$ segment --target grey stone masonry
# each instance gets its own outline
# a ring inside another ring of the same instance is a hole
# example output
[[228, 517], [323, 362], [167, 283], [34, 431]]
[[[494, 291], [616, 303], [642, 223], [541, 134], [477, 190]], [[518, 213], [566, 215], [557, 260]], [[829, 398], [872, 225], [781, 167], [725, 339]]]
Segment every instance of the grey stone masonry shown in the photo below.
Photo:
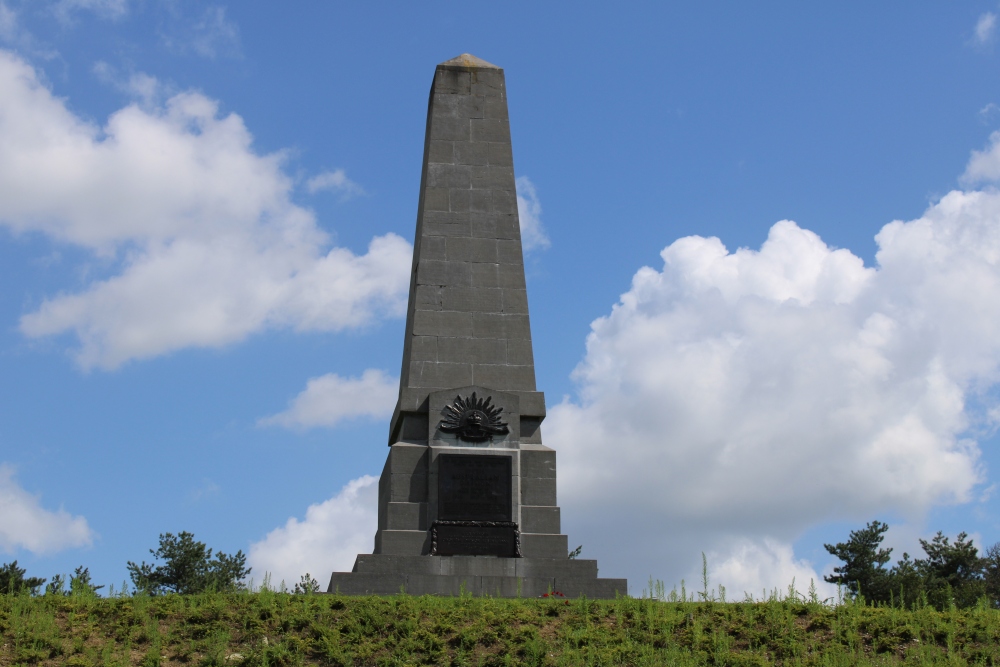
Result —
[[545, 413], [543, 396], [536, 390], [504, 74], [500, 68], [467, 54], [437, 66], [429, 98], [424, 158], [398, 404], [390, 426], [389, 442], [424, 440], [427, 429], [427, 399], [431, 392], [476, 384], [521, 397], [521, 419], [526, 422], [528, 437], [538, 432], [538, 426]]
[[407, 594], [536, 596], [557, 590], [565, 595], [604, 598], [627, 594], [627, 580], [598, 578], [596, 561], [568, 559], [568, 537], [561, 533], [561, 512], [557, 502], [557, 453], [542, 444], [541, 425], [545, 416], [544, 396], [536, 388], [503, 69], [466, 54], [438, 65], [431, 85], [399, 396], [390, 426], [388, 455], [378, 486], [378, 523], [372, 554], [359, 555], [352, 572], [333, 572], [327, 592], [346, 594]]

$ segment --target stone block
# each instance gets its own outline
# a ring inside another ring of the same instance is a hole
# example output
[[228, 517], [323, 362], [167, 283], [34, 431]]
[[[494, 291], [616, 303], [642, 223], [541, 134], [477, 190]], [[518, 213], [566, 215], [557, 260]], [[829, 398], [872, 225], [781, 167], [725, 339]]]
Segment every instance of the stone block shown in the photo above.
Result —
[[556, 452], [552, 449], [544, 446], [525, 448], [521, 451], [521, 455], [523, 475], [527, 477], [545, 479], [556, 479], [557, 473]]
[[428, 150], [428, 163], [451, 164], [455, 163], [454, 154], [454, 142], [450, 141], [431, 141]]
[[540, 445], [542, 442], [540, 426], [542, 419], [537, 417], [530, 417], [522, 416], [520, 421], [521, 439], [521, 444], [536, 444]]
[[433, 116], [438, 117], [467, 118], [483, 118], [485, 110], [485, 98], [477, 95], [459, 95], [448, 93], [436, 93], [433, 97]]
[[455, 163], [463, 165], [489, 165], [489, 148], [490, 144], [485, 142], [462, 142], [455, 145], [454, 154]]
[[449, 189], [449, 211], [457, 213], [468, 213], [470, 209], [471, 194], [472, 190], [466, 189]]
[[514, 264], [523, 266], [523, 256], [520, 240], [505, 239], [497, 240], [497, 259], [500, 264]]
[[500, 312], [502, 307], [502, 294], [501, 289], [465, 287], [442, 287], [442, 302], [444, 310], [471, 313], [483, 312], [492, 313]]
[[402, 473], [404, 474], [389, 474], [387, 485], [389, 502], [408, 502], [415, 503], [427, 501], [428, 475], [424, 474]]
[[523, 533], [538, 533], [559, 534], [561, 529], [560, 514], [560, 508], [556, 506], [532, 506], [522, 505], [520, 528]]
[[435, 211], [426, 211], [421, 220], [421, 229], [423, 237], [436, 236], [452, 237], [457, 236], [471, 236], [471, 227], [467, 214]]
[[462, 362], [476, 364], [482, 363], [495, 364], [502, 364], [506, 362], [506, 346], [505, 341], [498, 339], [451, 338], [438, 338], [438, 347], [441, 357], [457, 362]]
[[466, 142], [470, 140], [471, 134], [471, 121], [467, 119], [433, 115], [431, 119], [431, 136], [433, 140]]
[[426, 414], [408, 412], [404, 412], [399, 414], [398, 425], [398, 431], [395, 435], [396, 439], [403, 441], [417, 441], [422, 440], [426, 442], [427, 423], [428, 419]]
[[[437, 361], [438, 358], [437, 345], [438, 338], [434, 336], [412, 336], [410, 342], [410, 361]], [[508, 356], [510, 353], [510, 346], [508, 343]]]
[[438, 285], [417, 284], [414, 296], [417, 310], [436, 311], [442, 310], [443, 294], [443, 288]]
[[513, 167], [512, 150], [511, 144], [506, 142], [490, 142], [488, 150], [488, 159], [490, 165], [509, 167]]
[[[492, 209], [492, 193], [488, 190], [476, 190], [470, 190], [470, 213], [490, 213]], [[474, 230], [480, 227], [473, 225]]]
[[397, 444], [390, 447], [390, 451], [387, 457], [384, 473], [402, 475], [427, 474], [429, 463], [429, 447], [422, 445]]
[[517, 207], [516, 192], [507, 190], [494, 190], [492, 193], [492, 212], [500, 214], [517, 214]]
[[396, 530], [379, 530], [376, 535], [376, 553], [384, 554], [411, 555], [419, 555], [428, 554], [430, 550], [430, 531]]
[[557, 506], [556, 481], [555, 477], [547, 478], [540, 478], [523, 476], [520, 478], [521, 496], [520, 500], [522, 505], [536, 506]]
[[419, 242], [419, 255], [421, 260], [425, 261], [429, 260], [434, 261], [446, 260], [446, 250], [445, 245], [446, 237], [442, 236], [423, 236]]
[[471, 265], [472, 277], [472, 287], [477, 288], [498, 288], [498, 265], [494, 264], [480, 263], [475, 263]]
[[506, 120], [508, 119], [508, 110], [506, 97], [494, 96], [484, 97], [484, 112], [483, 117], [488, 118]]
[[385, 575], [379, 574], [333, 573], [326, 593], [356, 596], [365, 595], [391, 595], [398, 594], [406, 587], [406, 574]]
[[516, 558], [469, 556], [444, 556], [439, 558], [441, 562], [440, 570], [441, 574], [460, 576], [478, 576], [513, 577], [516, 573]]
[[526, 339], [510, 339], [505, 341], [506, 345], [506, 362], [510, 364], [531, 366], [533, 363], [533, 354], [531, 341]]
[[503, 264], [497, 266], [498, 286], [505, 289], [525, 289], [526, 286], [523, 267], [515, 264]]
[[519, 219], [517, 214], [495, 214], [495, 229], [496, 238], [508, 240], [520, 240], [520, 232]]
[[506, 104], [505, 85], [502, 70], [497, 70], [493, 71], [483, 70], [477, 70], [472, 77], [470, 83], [470, 94], [483, 96], [489, 98], [497, 98], [502, 99]]
[[528, 306], [526, 290], [510, 289], [504, 289], [502, 293], [502, 312], [507, 313], [519, 313], [528, 314]]
[[471, 181], [473, 189], [498, 190], [510, 190], [515, 189], [513, 167], [487, 166], [471, 166]]
[[563, 556], [556, 558], [534, 558], [526, 557], [517, 559], [515, 576], [526, 577], [549, 578], [562, 577], [585, 578], [596, 578], [598, 573], [596, 560], [582, 559], [570, 559]]
[[471, 94], [471, 71], [467, 70], [448, 69], [440, 67], [436, 69], [434, 81], [432, 88], [435, 94], [450, 94], [467, 95]]
[[520, 415], [525, 416], [545, 417], [546, 412], [545, 407], [544, 392], [536, 391], [513, 391], [520, 398]]
[[386, 517], [384, 525], [385, 529], [394, 530], [423, 531], [428, 529], [426, 518], [426, 503], [417, 503], [389, 502], [386, 506]]
[[444, 388], [473, 384], [472, 364], [440, 362], [419, 362], [419, 372], [416, 378], [411, 378], [411, 385], [416, 387], [437, 388]]
[[407, 594], [415, 596], [430, 595], [455, 597], [463, 594], [481, 596], [481, 578], [474, 576], [459, 576], [423, 575], [416, 574], [407, 576]]
[[560, 558], [567, 559], [568, 549], [568, 540], [566, 535], [541, 534], [521, 533], [521, 548], [522, 556], [530, 558]]
[[[470, 137], [473, 142], [510, 142], [510, 133], [508, 121], [503, 119], [474, 119], [467, 121], [472, 132], [463, 140], [469, 141]], [[440, 139], [451, 138], [442, 135]]]
[[[458, 287], [463, 286], [472, 287], [472, 268], [469, 262], [455, 262], [431, 260], [419, 262], [417, 269], [416, 284], [421, 285], [429, 285]], [[446, 242], [453, 239], [445, 239]]]
[[427, 167], [427, 183], [428, 187], [440, 188], [463, 188], [467, 189], [471, 187], [472, 167], [463, 165], [443, 164], [429, 164]]
[[[493, 213], [475, 213], [470, 216], [470, 233], [473, 238], [490, 239], [495, 245], [497, 221], [497, 216]], [[478, 193], [479, 192], [487, 193], [490, 191], [470, 190], [470, 192]], [[493, 261], [496, 262], [496, 254]]]
[[472, 315], [472, 336], [488, 338], [530, 339], [530, 327], [527, 315], [522, 314], [478, 313]]
[[422, 311], [418, 310], [414, 312], [413, 335], [470, 337], [474, 334], [473, 317], [472, 313], [466, 313], [447, 311]]
[[560, 577], [556, 576], [554, 583], [555, 589], [562, 593], [568, 598], [578, 598], [584, 596], [590, 599], [614, 599], [619, 596], [628, 596], [627, 579], [613, 579]]
[[[423, 206], [425, 211], [449, 211], [448, 188], [428, 188], [424, 189], [424, 199]], [[436, 143], [446, 143], [449, 147], [451, 142], [433, 142]]]
[[471, 238], [449, 237], [446, 241], [446, 255], [450, 262], [462, 262], [497, 263], [498, 255], [498, 240], [490, 238]]
[[530, 366], [516, 366], [478, 363], [473, 366], [473, 381], [477, 384], [504, 390], [532, 390], [535, 386], [534, 368]]

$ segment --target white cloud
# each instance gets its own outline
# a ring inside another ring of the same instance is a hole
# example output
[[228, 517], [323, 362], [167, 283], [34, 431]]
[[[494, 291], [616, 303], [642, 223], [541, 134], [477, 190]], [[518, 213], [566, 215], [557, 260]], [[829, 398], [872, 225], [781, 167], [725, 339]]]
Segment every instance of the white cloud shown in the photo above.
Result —
[[275, 415], [261, 419], [257, 424], [265, 426], [275, 425], [293, 428], [332, 427], [345, 420], [358, 417], [387, 418], [391, 415], [398, 394], [399, 378], [392, 378], [380, 370], [368, 369], [359, 378], [343, 378], [333, 373], [310, 379], [304, 390], [291, 400], [288, 409]]
[[[729, 252], [717, 238], [684, 237], [662, 250], [663, 269], [641, 268], [610, 314], [593, 322], [585, 357], [575, 372], [580, 396], [551, 408], [545, 424], [545, 442], [560, 451], [560, 495], [571, 538], [602, 560], [602, 572], [618, 572], [643, 581], [651, 573], [672, 581], [698, 573], [700, 551], [711, 553], [726, 575], [755, 590], [798, 583], [811, 566], [782, 555], [805, 528], [829, 520], [867, 520], [889, 511], [917, 521], [931, 505], [970, 502], [984, 478], [970, 429], [991, 426], [997, 407], [987, 390], [1000, 379], [1000, 191], [950, 192], [916, 221], [888, 223], [878, 234], [877, 268], [867, 268], [850, 251], [828, 248], [819, 237], [787, 220], [775, 224], [761, 249]], [[734, 566], [746, 553], [765, 554], [773, 565], [738, 571]], [[628, 542], [627, 552], [609, 546]]]
[[340, 193], [342, 198], [345, 199], [358, 195], [365, 194], [362, 187], [347, 177], [344, 169], [338, 169], [333, 171], [325, 171], [309, 179], [306, 183], [306, 188], [309, 193], [314, 194], [318, 192], [328, 190]]
[[40, 499], [24, 490], [14, 478], [14, 469], [6, 464], [0, 464], [0, 550], [10, 553], [22, 548], [37, 554], [47, 554], [74, 547], [91, 546], [94, 534], [84, 517], [71, 515], [61, 508], [55, 512], [41, 507]]
[[69, 20], [73, 12], [80, 10], [91, 11], [104, 18], [115, 19], [123, 17], [128, 11], [129, 0], [58, 0], [53, 7], [56, 16], [65, 21]]
[[146, 107], [151, 107], [159, 103], [164, 97], [165, 87], [154, 77], [142, 72], [134, 72], [126, 77], [118, 72], [116, 68], [104, 61], [98, 61], [92, 68], [93, 73], [102, 82], [139, 101]]
[[21, 319], [21, 331], [30, 338], [71, 332], [81, 341], [76, 360], [84, 367], [114, 368], [128, 360], [146, 358], [187, 347], [220, 347], [267, 328], [291, 328], [301, 331], [334, 331], [367, 325], [380, 317], [403, 314], [412, 247], [393, 233], [374, 238], [363, 256], [330, 245], [311, 212], [290, 201], [292, 182], [282, 170], [283, 154], [259, 155], [253, 150], [251, 135], [237, 114], [219, 115], [216, 102], [190, 91], [171, 97], [164, 106], [151, 109], [130, 105], [113, 114], [101, 129], [76, 117], [40, 83], [34, 70], [14, 55], [0, 51], [0, 223], [16, 233], [40, 232], [57, 241], [78, 245], [117, 261], [112, 276], [89, 283], [82, 291], [51, 297]]
[[981, 151], [973, 151], [965, 170], [960, 179], [963, 184], [972, 185], [983, 183], [994, 183], [1000, 180], [1000, 131], [994, 131], [989, 138], [989, 146]]
[[325, 590], [330, 573], [337, 571], [350, 571], [358, 554], [371, 553], [377, 522], [378, 478], [367, 475], [349, 482], [336, 496], [324, 502], [312, 505], [307, 509], [305, 519], [289, 518], [285, 526], [274, 529], [262, 540], [250, 545], [247, 562], [252, 568], [255, 581], [260, 582], [266, 573], [270, 573], [272, 583], [276, 586], [283, 580], [290, 588], [307, 572], [320, 582], [321, 588]]
[[986, 12], [978, 18], [974, 31], [974, 43], [980, 46], [986, 45], [992, 42], [995, 36], [997, 21], [997, 15], [992, 12]]
[[517, 203], [523, 249], [527, 252], [536, 249], [543, 249], [550, 247], [550, 241], [547, 236], [541, 220], [542, 209], [537, 194], [535, 186], [527, 176], [521, 176], [516, 179]]
[[[812, 586], [819, 599], [838, 601], [836, 586], [826, 583], [820, 574], [806, 561], [795, 558], [791, 545], [765, 537], [754, 540], [738, 540], [726, 554], [708, 554], [707, 559], [715, 565], [710, 574], [710, 589], [718, 590], [717, 582], [726, 588], [727, 599], [731, 601], [743, 600], [748, 595], [756, 599], [767, 599], [777, 591], [777, 595], [783, 598], [790, 593], [789, 586], [799, 595], [808, 596]], [[761, 582], [770, 582], [770, 588], [766, 583], [763, 587]]]
[[193, 24], [190, 39], [191, 48], [199, 55], [209, 58], [214, 58], [220, 55], [235, 57], [241, 57], [241, 47], [238, 26], [226, 17], [226, 9], [221, 6], [211, 6], [206, 8], [200, 19]]

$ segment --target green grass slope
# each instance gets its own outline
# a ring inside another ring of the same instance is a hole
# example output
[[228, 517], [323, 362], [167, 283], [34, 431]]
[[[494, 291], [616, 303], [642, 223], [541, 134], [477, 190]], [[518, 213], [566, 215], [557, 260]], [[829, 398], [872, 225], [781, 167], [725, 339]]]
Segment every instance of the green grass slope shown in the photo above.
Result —
[[440, 598], [404, 596], [356, 598], [332, 595], [296, 595], [265, 590], [253, 593], [119, 597], [71, 596], [0, 596], [0, 664], [10, 665], [500, 665], [1000, 665], [1000, 611], [986, 607], [962, 610], [872, 608], [854, 604], [832, 606], [788, 600], [737, 603], [660, 601], [627, 597], [612, 601], [545, 599]]

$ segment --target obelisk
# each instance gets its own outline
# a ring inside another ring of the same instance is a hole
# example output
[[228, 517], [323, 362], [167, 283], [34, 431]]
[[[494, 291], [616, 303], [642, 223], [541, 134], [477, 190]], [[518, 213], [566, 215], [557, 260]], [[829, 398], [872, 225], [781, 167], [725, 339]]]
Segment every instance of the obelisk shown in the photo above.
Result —
[[352, 573], [333, 573], [328, 592], [365, 593], [457, 594], [461, 590], [490, 595], [538, 595], [555, 589], [569, 596], [610, 597], [628, 592], [624, 579], [598, 579], [596, 561], [569, 559], [556, 498], [556, 453], [542, 444], [540, 426], [545, 416], [544, 396], [536, 387], [503, 69], [466, 53], [437, 66], [430, 93], [399, 396], [389, 429], [390, 451], [379, 482], [378, 526], [372, 555], [359, 555]]

